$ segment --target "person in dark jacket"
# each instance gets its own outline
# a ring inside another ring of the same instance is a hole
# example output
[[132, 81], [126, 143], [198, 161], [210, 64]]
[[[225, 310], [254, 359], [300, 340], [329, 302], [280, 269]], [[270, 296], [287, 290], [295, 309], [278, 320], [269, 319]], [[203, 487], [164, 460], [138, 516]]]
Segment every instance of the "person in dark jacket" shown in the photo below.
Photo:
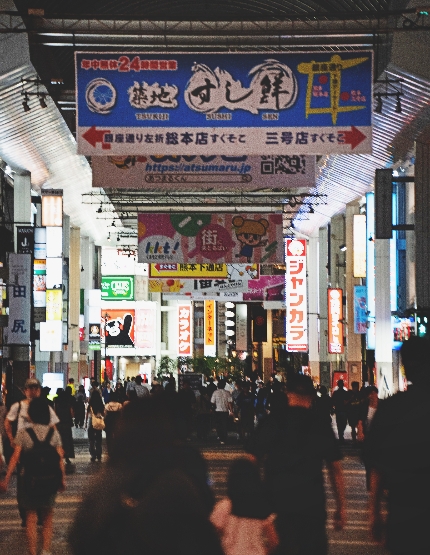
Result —
[[[428, 339], [413, 336], [401, 346], [401, 356], [407, 379], [410, 383], [407, 389], [379, 402], [369, 428], [365, 442], [365, 456], [370, 468], [370, 523], [372, 535], [376, 541], [381, 542], [385, 528], [386, 545], [392, 555], [423, 555], [430, 552], [430, 536], [428, 532], [428, 524], [430, 520], [430, 407], [428, 389], [428, 382], [430, 354], [430, 343]], [[385, 524], [381, 514], [381, 506], [384, 490], [388, 491], [387, 508], [389, 512]]]
[[64, 458], [67, 465], [71, 464], [70, 458], [75, 458], [74, 447], [72, 432], [74, 412], [71, 394], [71, 388], [67, 387], [68, 392], [60, 388], [57, 391], [57, 396], [54, 400], [54, 409], [59, 421], [57, 425], [57, 429], [61, 437], [61, 440], [64, 453]]
[[344, 435], [347, 423], [347, 404], [349, 397], [349, 393], [344, 387], [344, 380], [337, 380], [337, 388], [332, 395], [332, 399], [333, 407], [336, 419], [336, 426], [337, 426], [339, 442], [342, 443], [344, 442]]
[[323, 461], [325, 461], [332, 486], [336, 507], [334, 515], [334, 526], [336, 530], [342, 529], [346, 521], [343, 474], [340, 462], [341, 455], [333, 432], [330, 425], [319, 417], [314, 408], [315, 391], [311, 377], [294, 373], [288, 377], [285, 404], [278, 399], [269, 416], [261, 421], [248, 446], [248, 451], [261, 460], [265, 459], [265, 477], [271, 505], [271, 511], [277, 514], [276, 524], [280, 540], [279, 555], [299, 554], [308, 555], [327, 555], [326, 516], [323, 470]]
[[162, 393], [140, 399], [123, 407], [117, 434], [113, 443], [112, 455], [86, 493], [69, 532], [69, 541], [74, 555], [93, 555], [97, 553], [109, 555], [224, 555], [219, 540], [209, 520], [214, 503], [214, 497], [208, 485], [206, 462], [198, 451], [188, 445], [177, 443], [177, 406], [171, 402], [171, 396]]

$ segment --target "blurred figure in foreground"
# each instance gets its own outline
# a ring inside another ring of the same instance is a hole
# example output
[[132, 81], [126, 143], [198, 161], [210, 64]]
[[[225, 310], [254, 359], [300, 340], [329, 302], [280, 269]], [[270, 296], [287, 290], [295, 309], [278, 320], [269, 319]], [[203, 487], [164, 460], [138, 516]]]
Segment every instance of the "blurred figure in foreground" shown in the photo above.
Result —
[[176, 426], [177, 418], [176, 409], [163, 392], [128, 404], [123, 407], [112, 449], [112, 455], [107, 463], [97, 475], [78, 510], [69, 534], [69, 539], [74, 555], [93, 555], [98, 552], [107, 555], [214, 555], [223, 555], [222, 548], [209, 519], [213, 506], [213, 495], [207, 483], [206, 463], [198, 451], [187, 445], [178, 443]]
[[[428, 524], [430, 520], [430, 406], [428, 392], [428, 384], [430, 353], [430, 342], [426, 339], [413, 336], [402, 344], [401, 356], [408, 381], [412, 383], [405, 392], [399, 392], [387, 399], [380, 401], [368, 431], [365, 446], [366, 461], [370, 464], [370, 522], [372, 535], [377, 542], [383, 541], [385, 526], [386, 544], [392, 555], [422, 555], [430, 553], [430, 536], [428, 532]], [[388, 517], [385, 525], [381, 515], [381, 501], [384, 489], [388, 490]]]
[[310, 555], [327, 555], [326, 515], [323, 473], [323, 460], [326, 463], [336, 505], [334, 516], [334, 528], [339, 531], [344, 527], [346, 519], [343, 476], [340, 461], [341, 455], [333, 432], [328, 422], [320, 418], [314, 407], [316, 394], [311, 377], [299, 374], [292, 374], [287, 380], [286, 403], [277, 401], [267, 418], [262, 420], [249, 444], [249, 451], [262, 459], [266, 454], [265, 467], [265, 479], [267, 484], [272, 511], [277, 514], [276, 525], [280, 540], [279, 555], [301, 554]]
[[216, 505], [211, 516], [211, 521], [216, 528], [221, 539], [225, 555], [267, 555], [273, 551], [278, 544], [278, 538], [274, 523], [275, 515], [270, 513], [268, 499], [260, 475], [260, 470], [255, 460], [251, 457], [234, 460], [230, 467], [227, 488], [228, 497], [219, 501]]

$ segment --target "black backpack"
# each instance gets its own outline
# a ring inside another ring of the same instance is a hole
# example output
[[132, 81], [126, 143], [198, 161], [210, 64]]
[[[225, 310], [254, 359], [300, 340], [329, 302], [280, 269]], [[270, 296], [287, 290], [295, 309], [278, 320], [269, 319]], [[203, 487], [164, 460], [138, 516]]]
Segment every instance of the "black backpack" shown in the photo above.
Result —
[[54, 429], [50, 428], [44, 441], [40, 441], [31, 427], [26, 429], [33, 442], [32, 448], [22, 452], [21, 458], [21, 462], [23, 466], [24, 486], [27, 493], [33, 496], [48, 495], [56, 493], [60, 487], [62, 482], [62, 473], [60, 465], [60, 456], [56, 448], [50, 444]]

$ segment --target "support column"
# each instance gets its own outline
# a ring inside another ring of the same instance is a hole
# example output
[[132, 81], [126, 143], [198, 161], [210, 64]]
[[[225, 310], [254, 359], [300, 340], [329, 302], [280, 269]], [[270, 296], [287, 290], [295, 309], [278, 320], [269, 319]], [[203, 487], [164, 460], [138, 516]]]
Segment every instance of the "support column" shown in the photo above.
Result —
[[69, 349], [71, 350], [70, 363], [70, 373], [72, 376], [77, 374], [79, 370], [79, 354], [80, 350], [79, 329], [80, 288], [80, 228], [70, 227], [70, 248], [69, 271]]
[[16, 230], [18, 226], [27, 225], [32, 225], [31, 194], [31, 174], [27, 171], [23, 171], [18, 174], [15, 174], [14, 181], [14, 252], [17, 252], [17, 232]]
[[430, 130], [429, 128], [419, 136], [416, 142], [415, 183], [415, 228], [416, 250], [419, 254], [416, 258], [416, 285], [417, 307], [420, 310], [430, 310], [430, 220], [429, 216], [430, 210]]
[[362, 366], [361, 353], [361, 334], [354, 333], [354, 285], [360, 285], [360, 278], [354, 278], [354, 270], [353, 265], [354, 261], [353, 238], [354, 215], [359, 213], [359, 207], [357, 203], [351, 204], [346, 206], [346, 225], [345, 236], [347, 249], [346, 254], [346, 278], [345, 283], [346, 305], [345, 323], [347, 342], [346, 355], [348, 375], [349, 375], [349, 382], [356, 381], [361, 382], [361, 370]]
[[390, 293], [390, 239], [375, 239], [375, 282], [376, 280], [375, 295], [376, 304], [375, 311], [375, 330], [376, 340], [375, 357], [377, 369], [377, 386], [379, 390], [379, 397], [384, 398], [393, 393], [392, 342], [392, 329], [391, 316]]
[[309, 364], [311, 375], [316, 381], [320, 382], [319, 345], [318, 339], [319, 311], [319, 236], [314, 236], [309, 238], [308, 247], [308, 255], [307, 259], [308, 269], [308, 319], [309, 325], [308, 330], [309, 352]]
[[319, 361], [320, 381], [321, 385], [331, 388], [331, 382], [330, 363], [328, 359], [328, 351], [327, 347], [328, 333], [328, 312], [327, 295], [328, 273], [328, 228], [320, 228], [319, 233], [319, 322]]

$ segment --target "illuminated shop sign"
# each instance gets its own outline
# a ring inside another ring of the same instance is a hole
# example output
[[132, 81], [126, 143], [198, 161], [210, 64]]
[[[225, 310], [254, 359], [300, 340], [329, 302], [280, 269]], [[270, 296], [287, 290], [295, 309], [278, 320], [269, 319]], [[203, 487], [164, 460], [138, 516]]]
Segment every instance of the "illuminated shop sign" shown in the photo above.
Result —
[[287, 351], [291, 352], [308, 351], [307, 327], [307, 298], [306, 275], [306, 240], [302, 239], [287, 239], [286, 245], [286, 315]]
[[42, 190], [42, 226], [45, 227], [49, 226], [60, 227], [62, 226], [63, 216], [63, 190], [59, 189]]
[[366, 215], [354, 215], [353, 224], [353, 275], [357, 278], [362, 278], [366, 277], [366, 250], [367, 246], [366, 231]]
[[344, 352], [343, 337], [343, 300], [342, 289], [334, 288], [330, 288], [328, 291], [328, 352], [331, 354], [341, 354]]
[[101, 296], [102, 300], [134, 300], [134, 276], [102, 276], [101, 285]]
[[216, 333], [216, 305], [214, 300], [205, 300], [204, 303], [204, 352], [205, 356], [216, 356], [216, 343], [215, 339]]
[[178, 304], [178, 356], [192, 356], [192, 319], [191, 304]]

